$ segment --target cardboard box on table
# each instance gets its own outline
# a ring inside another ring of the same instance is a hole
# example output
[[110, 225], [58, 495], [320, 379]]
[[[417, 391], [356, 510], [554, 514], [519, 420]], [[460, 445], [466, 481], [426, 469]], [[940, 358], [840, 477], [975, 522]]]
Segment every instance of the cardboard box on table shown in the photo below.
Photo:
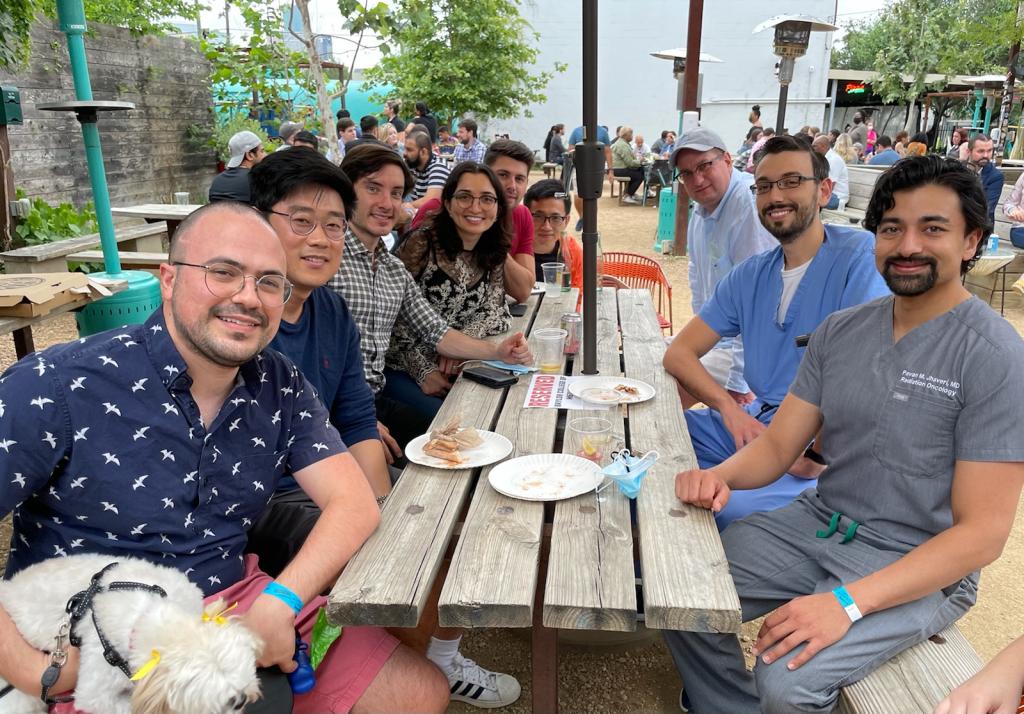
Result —
[[99, 281], [91, 278], [83, 273], [64, 272], [60, 273], [20, 274], [0, 275], [0, 317], [22, 317], [26, 318], [46, 315], [58, 307], [74, 302], [81, 302], [83, 307], [96, 297], [114, 294]]

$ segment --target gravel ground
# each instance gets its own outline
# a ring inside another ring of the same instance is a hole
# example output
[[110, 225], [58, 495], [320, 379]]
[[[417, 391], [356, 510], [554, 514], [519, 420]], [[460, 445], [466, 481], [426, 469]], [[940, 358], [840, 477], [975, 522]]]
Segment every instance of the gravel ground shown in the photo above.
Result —
[[[676, 704], [680, 681], [660, 637], [645, 632], [632, 642], [585, 646], [570, 643], [559, 648], [560, 704], [562, 711], [584, 714], [641, 714], [678, 711]], [[1001, 558], [983, 572], [979, 602], [961, 622], [961, 628], [984, 659], [988, 659], [1024, 630], [1024, 575], [1024, 510], [1018, 509], [1017, 523]], [[687, 258], [659, 255], [652, 252], [657, 225], [657, 208], [618, 205], [617, 200], [606, 197], [600, 200], [599, 219], [603, 250], [633, 251], [659, 259], [673, 288], [673, 318], [677, 330], [692, 316], [686, 276]], [[463, 653], [487, 666], [514, 674], [524, 686], [520, 701], [502, 711], [518, 714], [530, 712], [529, 631], [500, 629], [469, 632], [464, 639]], [[66, 314], [34, 330], [36, 346], [40, 348], [76, 337], [74, 318]], [[1024, 299], [1015, 294], [1007, 296], [1006, 318], [1024, 335]], [[6, 367], [15, 360], [13, 345], [9, 340], [0, 340], [0, 367]], [[9, 542], [9, 519], [0, 521], [0, 544]], [[448, 711], [464, 713], [479, 711], [467, 705], [453, 703]], [[757, 624], [746, 626], [744, 634], [748, 641]], [[0, 553], [0, 566], [6, 559], [6, 546]]]

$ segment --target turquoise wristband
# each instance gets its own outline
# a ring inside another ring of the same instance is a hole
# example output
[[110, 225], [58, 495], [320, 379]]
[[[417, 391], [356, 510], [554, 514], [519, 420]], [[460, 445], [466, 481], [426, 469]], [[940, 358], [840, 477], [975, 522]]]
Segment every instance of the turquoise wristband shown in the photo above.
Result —
[[860, 620], [863, 616], [851, 595], [844, 586], [840, 586], [832, 590], [832, 592], [846, 612], [852, 623]]
[[291, 608], [296, 616], [299, 615], [303, 607], [302, 601], [297, 594], [285, 586], [275, 581], [272, 581], [264, 588], [263, 593], [279, 599]]

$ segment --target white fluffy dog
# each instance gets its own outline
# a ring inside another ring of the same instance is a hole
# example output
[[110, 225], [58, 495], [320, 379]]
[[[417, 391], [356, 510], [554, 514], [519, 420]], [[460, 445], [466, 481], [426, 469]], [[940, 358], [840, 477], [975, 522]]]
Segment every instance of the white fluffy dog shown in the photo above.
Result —
[[[115, 560], [118, 564], [104, 572], [90, 610], [74, 625], [73, 633], [81, 638], [80, 662], [75, 693], [75, 708], [93, 714], [220, 714], [236, 712], [260, 696], [254, 661], [261, 647], [260, 640], [237, 619], [214, 616], [224, 610], [223, 603], [212, 604], [204, 617], [202, 592], [180, 572], [135, 558], [98, 555], [78, 555], [48, 560], [21, 571], [10, 580], [0, 582], [0, 602], [28, 643], [39, 649], [52, 650], [60, 625], [68, 620], [65, 607], [71, 597], [88, 588], [93, 576]], [[47, 708], [39, 698], [14, 690], [0, 699], [0, 714], [46, 714]], [[107, 663], [96, 627], [126, 661], [132, 674], [157, 659], [146, 675], [133, 682], [118, 668]], [[106, 589], [114, 581], [160, 586], [167, 597], [142, 589]], [[0, 678], [0, 691], [7, 684]]]

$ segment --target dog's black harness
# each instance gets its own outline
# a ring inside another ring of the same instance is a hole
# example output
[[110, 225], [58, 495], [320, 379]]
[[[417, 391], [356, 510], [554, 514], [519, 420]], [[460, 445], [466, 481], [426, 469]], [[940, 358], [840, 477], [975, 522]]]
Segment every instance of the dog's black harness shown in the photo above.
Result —
[[76, 626], [84, 617], [91, 610], [93, 623], [107, 663], [118, 668], [128, 677], [133, 676], [128, 662], [109, 641], [99, 624], [93, 604], [94, 597], [102, 592], [113, 591], [130, 591], [134, 590], [150, 592], [166, 598], [167, 594], [164, 589], [156, 585], [127, 581], [114, 581], [104, 586], [101, 582], [103, 575], [119, 564], [115, 561], [109, 564], [92, 576], [89, 587], [72, 596], [67, 603], [66, 611], [70, 619], [69, 643], [78, 648], [81, 644], [81, 638], [76, 632]]

